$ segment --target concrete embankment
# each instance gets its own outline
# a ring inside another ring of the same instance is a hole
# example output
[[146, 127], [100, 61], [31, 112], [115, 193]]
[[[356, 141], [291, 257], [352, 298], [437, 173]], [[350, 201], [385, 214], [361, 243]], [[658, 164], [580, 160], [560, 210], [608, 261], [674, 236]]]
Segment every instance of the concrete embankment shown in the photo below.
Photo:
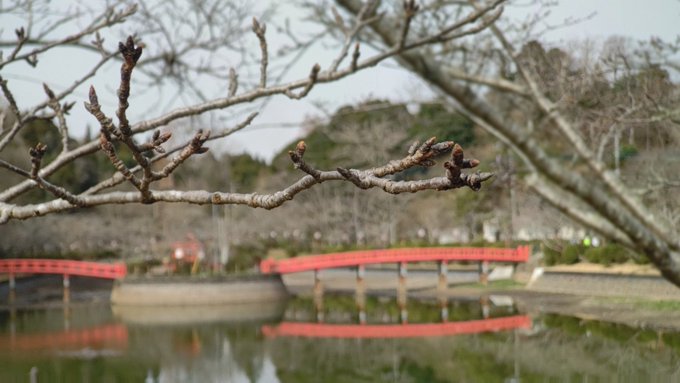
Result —
[[572, 267], [561, 267], [535, 274], [526, 287], [494, 290], [493, 286], [488, 289], [452, 288], [449, 292], [450, 297], [491, 295], [495, 294], [511, 296], [521, 312], [548, 313], [577, 317], [587, 320], [597, 320], [619, 323], [634, 327], [641, 327], [676, 331], [680, 330], [680, 289], [664, 279], [656, 271], [641, 267], [605, 267], [589, 265], [579, 265]]
[[115, 283], [111, 295], [111, 304], [123, 306], [189, 306], [212, 305], [230, 305], [248, 303], [255, 304], [285, 300], [289, 296], [279, 275], [250, 275], [248, 276], [238, 276], [207, 278], [185, 278], [180, 277], [147, 279], [143, 278], [136, 279], [130, 278]]
[[285, 311], [287, 299], [283, 299], [276, 301], [245, 303], [219, 304], [202, 305], [166, 306], [112, 305], [112, 311], [115, 317], [128, 324], [141, 325], [177, 325], [203, 323], [217, 323], [260, 322], [264, 323], [280, 321]]
[[530, 291], [591, 296], [614, 297], [631, 297], [651, 299], [680, 300], [680, 289], [658, 275], [647, 275], [588, 272], [547, 271], [538, 276], [526, 286]]

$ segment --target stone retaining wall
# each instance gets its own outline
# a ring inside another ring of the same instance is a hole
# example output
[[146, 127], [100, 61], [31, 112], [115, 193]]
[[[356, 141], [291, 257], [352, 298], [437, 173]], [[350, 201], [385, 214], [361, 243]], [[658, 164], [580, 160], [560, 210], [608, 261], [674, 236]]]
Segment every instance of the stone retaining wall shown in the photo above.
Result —
[[279, 275], [269, 275], [265, 276], [255, 276], [206, 279], [170, 278], [159, 280], [132, 279], [115, 282], [111, 295], [111, 302], [115, 305], [146, 306], [165, 306], [210, 305], [270, 302], [284, 300], [288, 295], [286, 288]]

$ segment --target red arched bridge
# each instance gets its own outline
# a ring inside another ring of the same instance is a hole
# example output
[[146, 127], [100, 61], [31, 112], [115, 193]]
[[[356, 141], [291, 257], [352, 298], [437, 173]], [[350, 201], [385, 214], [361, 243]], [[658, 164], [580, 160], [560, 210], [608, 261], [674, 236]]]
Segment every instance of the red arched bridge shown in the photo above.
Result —
[[315, 323], [284, 322], [275, 326], [264, 325], [261, 332], [268, 337], [276, 337], [280, 336], [318, 338], [407, 338], [420, 337], [447, 336], [488, 332], [494, 332], [519, 328], [530, 328], [532, 323], [530, 317], [523, 315], [466, 321], [439, 323], [412, 324], [367, 325], [363, 324], [337, 324]]
[[80, 276], [109, 279], [119, 279], [125, 277], [127, 270], [125, 263], [104, 263], [68, 260], [38, 259], [2, 259], [0, 262], [0, 274], [8, 274], [12, 275], [21, 274], [52, 274]]
[[106, 263], [66, 260], [40, 259], [0, 259], [0, 274], [9, 274], [10, 303], [13, 303], [15, 299], [15, 276], [19, 274], [52, 274], [63, 275], [64, 301], [67, 302], [70, 300], [70, 276], [79, 276], [108, 279], [122, 279], [127, 273], [127, 269], [125, 263]]
[[404, 264], [414, 262], [441, 262], [464, 261], [493, 262], [507, 262], [511, 263], [526, 262], [530, 254], [530, 246], [522, 246], [515, 248], [472, 248], [450, 247], [426, 248], [407, 248], [357, 251], [350, 252], [305, 256], [279, 260], [269, 259], [263, 260], [260, 264], [260, 271], [265, 274], [274, 273], [285, 274], [313, 270], [359, 266], [370, 264], [393, 263]]

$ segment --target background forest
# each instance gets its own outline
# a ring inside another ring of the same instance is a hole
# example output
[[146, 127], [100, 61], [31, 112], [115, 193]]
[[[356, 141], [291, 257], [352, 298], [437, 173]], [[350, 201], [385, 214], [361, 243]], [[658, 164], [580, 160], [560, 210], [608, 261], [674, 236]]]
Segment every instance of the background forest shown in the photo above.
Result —
[[[514, 179], [524, 169], [503, 146], [463, 115], [438, 102], [405, 105], [371, 99], [360, 104], [342, 107], [325, 120], [306, 120], [304, 141], [312, 148], [306, 155], [307, 161], [324, 170], [338, 163], [357, 168], [385, 162], [403, 152], [414, 141], [429, 137], [454, 141], [469, 149], [482, 163], [482, 170], [497, 174], [483, 194], [467, 190], [456, 193], [423, 193], [395, 196], [377, 191], [361, 191], [350, 185], [325, 184], [298, 197], [295, 202], [270, 212], [240, 206], [190, 207], [178, 205], [120, 206], [89, 208], [24, 222], [12, 222], [2, 228], [3, 237], [15, 240], [0, 242], [0, 255], [7, 257], [66, 257], [73, 258], [120, 257], [130, 260], [161, 259], [170, 255], [171, 243], [192, 234], [205, 243], [210, 255], [217, 257], [220, 247], [229, 247], [232, 261], [231, 268], [246, 267], [277, 249], [289, 256], [303, 253], [367, 247], [484, 243], [495, 242], [500, 246], [516, 241], [535, 241], [546, 244], [549, 255], [564, 250], [559, 239], [579, 241], [586, 232], [546, 204]], [[654, 185], [654, 178], [644, 178], [639, 169], [647, 163], [654, 162], [657, 178], [677, 165], [677, 130], [660, 123], [647, 124], [648, 129], [636, 129], [635, 110], [627, 112], [629, 121], [620, 122], [616, 105], [619, 99], [642, 93], [655, 102], [666, 103], [677, 91], [667, 72], [654, 66], [633, 75], [607, 76], [591, 79], [596, 85], [585, 87], [555, 83], [554, 71], [569, 70], [578, 78], [591, 69], [579, 63], [574, 53], [555, 48], [547, 50], [537, 42], [524, 47], [524, 56], [538, 64], [547, 87], [571, 97], [570, 114], [584, 121], [589, 140], [598, 145], [597, 155], [623, 177]], [[236, 192], [277, 190], [298, 177], [284, 148], [269, 164], [248, 154], [210, 153], [188, 162], [163, 183], [165, 188], [227, 190]], [[92, 156], [63, 168], [52, 177], [57, 182], [76, 185], [76, 192], [86, 190], [112, 171], [104, 155]], [[55, 128], [45, 121], [37, 121], [21, 132], [21, 140], [32, 142], [39, 137], [48, 145], [57, 145], [60, 138]], [[485, 96], [505, 112], [507, 118], [526, 124], [526, 119], [502, 93], [490, 91]], [[643, 195], [649, 203], [672, 206], [672, 199], [666, 191], [669, 185], [659, 185]], [[555, 141], [553, 157], [568, 166], [573, 160], [563, 142]], [[416, 168], [399, 175], [398, 180], [440, 171], [436, 168]], [[35, 190], [20, 197], [27, 202], [41, 201], [45, 191]], [[29, 161], [23, 152], [9, 152], [10, 158], [18, 163]], [[0, 180], [0, 188], [18, 181], [9, 173]], [[612, 39], [599, 54], [607, 54], [618, 42]], [[572, 248], [568, 253], [566, 262], [574, 262]], [[121, 158], [131, 162], [131, 155], [122, 153]], [[552, 140], [550, 132], [544, 132], [544, 139]], [[629, 257], [618, 256], [621, 262]]]

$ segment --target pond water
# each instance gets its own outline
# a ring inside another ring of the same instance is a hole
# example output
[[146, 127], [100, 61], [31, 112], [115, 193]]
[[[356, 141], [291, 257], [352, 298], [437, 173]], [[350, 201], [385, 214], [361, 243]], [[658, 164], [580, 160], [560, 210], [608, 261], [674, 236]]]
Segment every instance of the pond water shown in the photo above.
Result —
[[393, 297], [367, 297], [363, 314], [358, 312], [353, 295], [324, 297], [322, 309], [311, 299], [293, 298], [284, 306], [142, 311], [113, 309], [107, 304], [75, 304], [67, 308], [19, 309], [0, 312], [0, 382], [29, 382], [32, 374], [40, 382], [448, 382], [582, 382], [591, 381], [667, 382], [680, 381], [680, 334], [639, 329], [614, 324], [554, 315], [529, 315], [520, 312], [504, 298], [479, 301], [410, 301], [400, 309]]

